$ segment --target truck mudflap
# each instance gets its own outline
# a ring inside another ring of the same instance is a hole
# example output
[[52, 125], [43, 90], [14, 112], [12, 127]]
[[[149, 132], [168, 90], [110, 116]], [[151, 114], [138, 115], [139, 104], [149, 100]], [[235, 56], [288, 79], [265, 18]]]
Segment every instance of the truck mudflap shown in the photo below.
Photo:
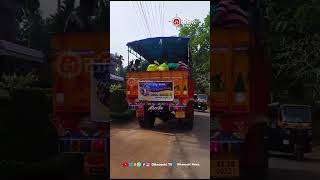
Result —
[[214, 178], [236, 178], [240, 177], [240, 168], [241, 150], [241, 146], [244, 142], [244, 139], [239, 138], [238, 136], [232, 133], [216, 132], [213, 137], [211, 137], [210, 141], [211, 161], [210, 159], [211, 173], [211, 177]]

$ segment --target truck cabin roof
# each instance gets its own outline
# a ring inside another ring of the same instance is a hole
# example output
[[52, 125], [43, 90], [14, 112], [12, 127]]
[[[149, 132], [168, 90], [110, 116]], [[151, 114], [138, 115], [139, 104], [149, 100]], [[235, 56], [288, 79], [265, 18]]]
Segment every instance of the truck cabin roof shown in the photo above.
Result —
[[268, 103], [269, 109], [276, 109], [280, 110], [280, 108], [285, 107], [298, 107], [307, 108], [311, 108], [311, 107], [310, 105], [298, 104], [282, 104], [278, 102], [269, 104]]
[[169, 37], [156, 37], [150, 38], [134, 41], [127, 43], [128, 48], [134, 51], [141, 56], [150, 63], [151, 63], [155, 60], [156, 60], [160, 63], [166, 61], [169, 63], [178, 63], [178, 61], [182, 61], [187, 64], [188, 64], [189, 58], [189, 40], [190, 38], [186, 36], [173, 36]]

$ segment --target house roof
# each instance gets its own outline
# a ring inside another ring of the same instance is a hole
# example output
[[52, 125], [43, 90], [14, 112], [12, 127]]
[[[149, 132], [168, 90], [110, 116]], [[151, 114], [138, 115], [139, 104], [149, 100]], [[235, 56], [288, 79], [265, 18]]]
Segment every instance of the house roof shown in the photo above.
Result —
[[119, 81], [123, 82], [124, 80], [124, 78], [122, 77], [111, 74], [110, 75], [110, 79], [112, 80]]
[[5, 56], [15, 57], [21, 59], [36, 62], [41, 63], [43, 62], [44, 54], [40, 51], [22, 46], [8, 41], [2, 40], [0, 40], [0, 55]]

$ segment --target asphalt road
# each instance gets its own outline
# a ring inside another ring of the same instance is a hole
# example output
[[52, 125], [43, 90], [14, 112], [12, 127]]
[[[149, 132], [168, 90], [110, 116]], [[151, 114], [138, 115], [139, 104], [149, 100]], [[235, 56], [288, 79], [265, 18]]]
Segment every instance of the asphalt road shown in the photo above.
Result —
[[[110, 177], [114, 179], [121, 178], [149, 178], [157, 179], [161, 178], [200, 179], [206, 179], [210, 177], [210, 170], [209, 131], [209, 113], [205, 113], [195, 112], [194, 127], [192, 131], [182, 130], [177, 130], [177, 125], [175, 121], [169, 121], [165, 123], [158, 119], [156, 120], [155, 127], [151, 130], [145, 130], [140, 128], [136, 120], [129, 122], [122, 123], [114, 122], [111, 124], [110, 151]], [[166, 163], [174, 161], [178, 163], [193, 163], [201, 165], [199, 166], [194, 166], [184, 167], [180, 166], [176, 167], [123, 167], [122, 162], [143, 162]]]
[[319, 180], [320, 178], [320, 148], [319, 146], [316, 148], [314, 148], [312, 153], [309, 153], [305, 154], [305, 160], [301, 162], [296, 161], [292, 155], [275, 152], [271, 152], [271, 157], [269, 163], [269, 174], [268, 179], [271, 180], [285, 180], [283, 179], [292, 180]]

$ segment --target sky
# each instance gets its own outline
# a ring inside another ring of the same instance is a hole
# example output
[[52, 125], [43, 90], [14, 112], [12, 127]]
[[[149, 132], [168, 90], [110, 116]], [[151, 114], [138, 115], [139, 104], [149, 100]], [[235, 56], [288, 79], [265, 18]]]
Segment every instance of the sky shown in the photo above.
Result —
[[[204, 18], [209, 14], [210, 6], [209, 1], [141, 1], [141, 5], [138, 1], [110, 1], [110, 49], [111, 53], [116, 53], [122, 55], [124, 58], [124, 64], [126, 67], [128, 59], [127, 43], [133, 41], [142, 39], [151, 37], [168, 36], [177, 36], [180, 30], [174, 26], [170, 21], [177, 16], [182, 20], [182, 23], [188, 23], [194, 19], [198, 19], [203, 22]], [[161, 14], [159, 9], [163, 9], [163, 17]], [[150, 34], [147, 29], [148, 29], [146, 24], [148, 24]], [[130, 59], [135, 57], [130, 55]], [[161, 21], [163, 22], [161, 27]]]
[[51, 1], [45, 0], [39, 0], [40, 4], [40, 12], [42, 16], [43, 17], [45, 18], [56, 12], [57, 8], [57, 0], [49, 0]]
[[[123, 65], [127, 65], [127, 61], [128, 53], [126, 44], [129, 42], [150, 37], [147, 31], [145, 20], [146, 20], [149, 26], [151, 37], [162, 36], [169, 36], [178, 35], [178, 29], [170, 21], [177, 16], [182, 20], [182, 23], [188, 23], [194, 19], [198, 19], [202, 22], [208, 13], [209, 15], [210, 5], [209, 1], [141, 1], [141, 7], [139, 1], [110, 1], [110, 49], [111, 53], [117, 53], [123, 56], [125, 60]], [[56, 12], [57, 6], [57, 0], [40, 0], [40, 9], [43, 17], [47, 17]], [[163, 11], [162, 26], [160, 25], [161, 19], [161, 15], [160, 10], [163, 5]], [[75, 4], [79, 5], [79, 0], [75, 0]], [[134, 56], [130, 54], [130, 58], [134, 58]], [[145, 19], [142, 10], [143, 8], [145, 15]]]
[[[57, 11], [58, 0], [39, 0], [40, 4], [40, 9], [39, 7], [42, 17], [44, 17], [44, 18], [48, 17], [53, 14]], [[80, 0], [75, 0], [75, 5], [76, 7], [79, 6]]]

